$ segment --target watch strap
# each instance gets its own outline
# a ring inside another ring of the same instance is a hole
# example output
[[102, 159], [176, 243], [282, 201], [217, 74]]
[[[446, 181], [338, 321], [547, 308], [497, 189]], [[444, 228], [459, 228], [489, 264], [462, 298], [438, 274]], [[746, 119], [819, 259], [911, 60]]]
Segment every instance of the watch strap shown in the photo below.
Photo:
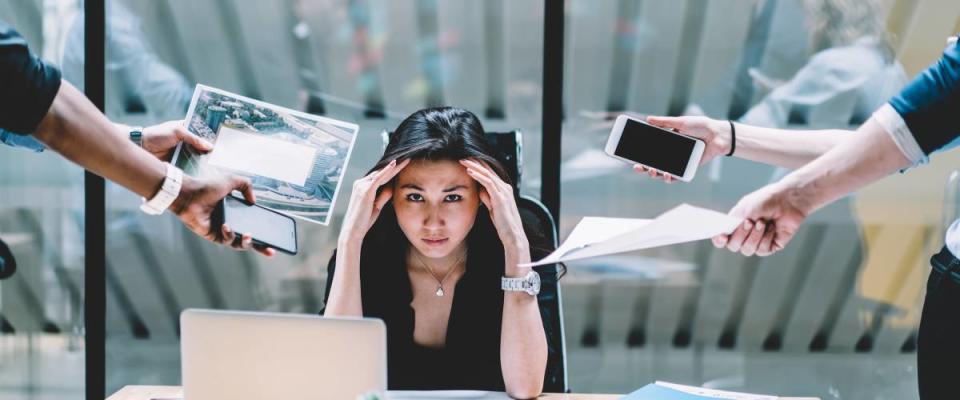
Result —
[[150, 199], [145, 201], [140, 207], [143, 212], [150, 215], [160, 215], [168, 208], [169, 208], [178, 196], [182, 187], [183, 173], [180, 169], [168, 163], [165, 163], [166, 169], [166, 176], [159, 191]]
[[531, 270], [530, 272], [523, 277], [515, 278], [501, 277], [501, 289], [505, 291], [514, 291], [525, 292], [532, 295], [538, 294], [539, 290], [538, 284], [539, 280], [539, 276], [536, 272]]

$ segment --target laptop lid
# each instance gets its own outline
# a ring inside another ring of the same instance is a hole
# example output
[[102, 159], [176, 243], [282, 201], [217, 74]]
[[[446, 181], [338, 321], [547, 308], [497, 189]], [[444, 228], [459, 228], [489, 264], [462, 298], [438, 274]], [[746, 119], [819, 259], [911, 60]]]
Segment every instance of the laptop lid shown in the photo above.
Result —
[[283, 399], [287, 400], [328, 398], [353, 399], [358, 395], [374, 391], [385, 391], [387, 386], [386, 359], [386, 328], [382, 321], [375, 319], [346, 319], [304, 315], [204, 310], [190, 309], [181, 313], [181, 361], [184, 398], [190, 400], [225, 399], [265, 400]]

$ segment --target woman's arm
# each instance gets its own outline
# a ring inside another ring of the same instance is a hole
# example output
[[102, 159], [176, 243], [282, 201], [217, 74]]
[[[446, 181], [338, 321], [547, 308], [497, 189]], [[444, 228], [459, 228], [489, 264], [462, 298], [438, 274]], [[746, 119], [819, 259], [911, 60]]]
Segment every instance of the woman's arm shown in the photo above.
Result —
[[[340, 316], [361, 317], [363, 313], [360, 279], [360, 257], [363, 240], [386, 204], [392, 198], [393, 188], [387, 184], [411, 161], [407, 159], [399, 163], [395, 160], [384, 167], [354, 182], [350, 203], [344, 218], [339, 236], [334, 276], [327, 278], [333, 280], [325, 307], [324, 316]], [[379, 193], [376, 191], [383, 186]]]
[[[501, 328], [501, 340], [500, 347], [501, 367], [507, 393], [513, 398], [534, 398], [542, 392], [548, 354], [546, 336], [536, 297], [523, 292], [505, 292]], [[469, 175], [482, 185], [480, 200], [487, 208], [505, 252], [505, 275], [509, 278], [524, 277], [531, 269], [517, 267], [521, 263], [528, 263], [531, 259], [529, 242], [524, 232], [522, 222], [514, 196], [513, 187], [505, 182], [488, 166], [475, 160], [460, 160]]]
[[[501, 366], [507, 393], [513, 398], [536, 398], [542, 391], [548, 355], [546, 336], [536, 296], [531, 296], [524, 292], [512, 292], [504, 292], [504, 299], [500, 350]], [[530, 262], [529, 246], [524, 238], [520, 244], [505, 247], [505, 273], [508, 278], [523, 277], [529, 272], [529, 268], [518, 268], [517, 264]]]
[[328, 277], [332, 282], [325, 307], [324, 316], [341, 317], [362, 317], [363, 311], [361, 297], [360, 274], [360, 245], [342, 242], [338, 246], [335, 263], [336, 267], [332, 277]]

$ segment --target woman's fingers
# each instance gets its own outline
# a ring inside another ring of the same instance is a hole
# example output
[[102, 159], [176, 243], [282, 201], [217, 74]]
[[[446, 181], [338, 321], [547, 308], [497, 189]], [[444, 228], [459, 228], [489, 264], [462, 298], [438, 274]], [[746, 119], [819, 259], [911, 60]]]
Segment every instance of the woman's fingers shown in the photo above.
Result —
[[505, 188], [506, 184], [491, 170], [487, 167], [473, 160], [460, 160], [460, 163], [467, 168], [467, 172], [485, 187], [492, 194], [499, 193]]
[[375, 178], [374, 183], [375, 187], [381, 186], [391, 180], [410, 163], [410, 159], [406, 159], [401, 162], [397, 163], [397, 160], [393, 160], [388, 166], [384, 168], [382, 173]]
[[469, 176], [476, 180], [489, 192], [496, 193], [499, 189], [495, 183], [487, 176], [473, 168], [467, 168], [467, 172]]
[[468, 165], [468, 166], [472, 165], [475, 169], [477, 171], [488, 177], [491, 181], [497, 184], [501, 188], [505, 188], [510, 186], [499, 177], [489, 165], [484, 162], [480, 161], [472, 160], [462, 160], [462, 164]]
[[486, 206], [488, 210], [492, 210], [492, 205], [490, 196], [488, 192], [483, 188], [481, 188], [479, 195], [479, 197], [482, 203]]
[[377, 196], [374, 203], [374, 215], [378, 215], [380, 210], [382, 210], [386, 203], [392, 198], [393, 192], [393, 187], [385, 186], [380, 192]]

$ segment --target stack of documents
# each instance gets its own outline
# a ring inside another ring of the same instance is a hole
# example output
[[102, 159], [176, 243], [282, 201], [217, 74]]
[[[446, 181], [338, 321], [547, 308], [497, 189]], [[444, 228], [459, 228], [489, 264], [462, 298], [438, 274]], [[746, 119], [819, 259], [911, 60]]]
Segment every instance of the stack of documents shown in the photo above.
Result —
[[809, 397], [801, 398], [780, 397], [769, 395], [762, 395], [715, 390], [697, 387], [676, 384], [659, 381], [648, 385], [624, 397], [623, 400], [716, 400], [720, 399], [727, 400], [819, 400], [816, 398]]
[[586, 217], [581, 220], [563, 244], [555, 251], [543, 259], [535, 262], [519, 265], [525, 267], [550, 264], [656, 247], [706, 239], [717, 235], [730, 233], [743, 221], [726, 214], [685, 204], [682, 204], [652, 220], [645, 219]]

